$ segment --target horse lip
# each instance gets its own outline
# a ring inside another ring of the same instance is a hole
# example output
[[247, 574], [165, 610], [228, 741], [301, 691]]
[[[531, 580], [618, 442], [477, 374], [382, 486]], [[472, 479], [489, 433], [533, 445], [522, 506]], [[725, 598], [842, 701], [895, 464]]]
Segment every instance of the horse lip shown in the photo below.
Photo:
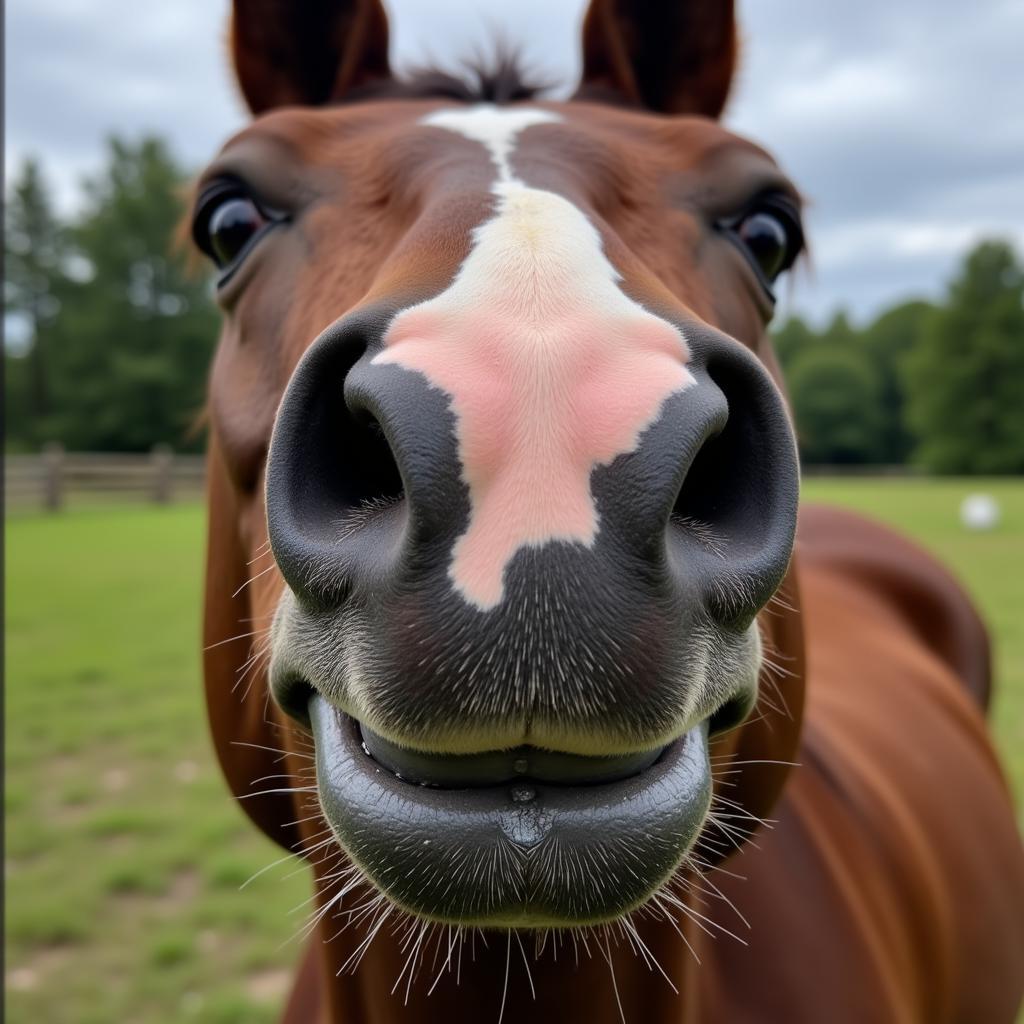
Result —
[[532, 781], [558, 785], [593, 785], [618, 781], [640, 773], [655, 763], [667, 749], [667, 745], [622, 756], [585, 756], [549, 750], [529, 745], [503, 750], [493, 750], [475, 754], [441, 755], [402, 747], [373, 732], [364, 722], [358, 724], [363, 750], [401, 780], [420, 785], [451, 789], [475, 788]]
[[[705, 722], [667, 746], [649, 768], [621, 780], [581, 785], [555, 785], [534, 780], [512, 780], [478, 788], [444, 789], [411, 784], [378, 763], [365, 749], [357, 722], [315, 693], [308, 703], [316, 750], [317, 782], [322, 810], [337, 839], [350, 857], [391, 900], [407, 911], [435, 920], [492, 925], [566, 926], [615, 919], [644, 903], [677, 868], [700, 832], [710, 802], [711, 782], [707, 751], [707, 726]], [[592, 860], [594, 869], [584, 889], [575, 871]], [[493, 865], [498, 875], [478, 870], [481, 863]], [[458, 879], [461, 865], [469, 865], [464, 879]]]

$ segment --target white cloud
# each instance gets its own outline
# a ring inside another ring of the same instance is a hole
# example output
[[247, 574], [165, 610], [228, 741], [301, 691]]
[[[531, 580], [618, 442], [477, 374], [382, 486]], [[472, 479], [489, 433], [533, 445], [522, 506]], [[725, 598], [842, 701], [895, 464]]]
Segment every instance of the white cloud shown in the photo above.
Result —
[[[1024, 62], [1020, 58], [1024, 13], [1023, 0], [990, 0], [978, 6], [951, 0], [862, 0], [850, 6], [795, 0], [782, 4], [740, 0], [744, 60], [726, 123], [767, 146], [814, 203], [810, 219], [818, 274], [814, 282], [797, 282], [795, 306], [820, 318], [839, 303], [863, 316], [909, 293], [941, 290], [963, 248], [984, 234], [1010, 235], [1024, 250]], [[160, 131], [189, 166], [200, 166], [245, 118], [227, 67], [225, 33], [228, 0], [175, 0], [174, 4], [140, 6], [132, 0], [21, 0], [7, 10], [7, 174], [27, 152], [38, 153], [57, 184], [63, 209], [75, 206], [79, 178], [102, 164], [104, 135]], [[570, 83], [578, 76], [578, 29], [586, 0], [387, 0], [392, 22], [392, 53], [401, 68], [435, 59], [445, 64], [474, 51], [501, 30], [543, 72]]]
[[815, 262], [821, 270], [835, 271], [849, 265], [871, 260], [886, 264], [898, 264], [903, 257], [954, 257], [984, 238], [996, 236], [1007, 238], [1020, 247], [1024, 247], [1024, 224], [1008, 225], [996, 220], [943, 221], [937, 220], [925, 221], [878, 219], [871, 221], [845, 224], [820, 233]]
[[839, 61], [823, 59], [798, 80], [785, 82], [771, 94], [777, 118], [789, 118], [806, 126], [807, 119], [830, 123], [869, 120], [884, 112], [888, 117], [900, 110], [905, 111], [922, 100], [921, 90], [911, 76], [909, 69], [896, 63], [892, 58], [856, 61], [852, 60]]

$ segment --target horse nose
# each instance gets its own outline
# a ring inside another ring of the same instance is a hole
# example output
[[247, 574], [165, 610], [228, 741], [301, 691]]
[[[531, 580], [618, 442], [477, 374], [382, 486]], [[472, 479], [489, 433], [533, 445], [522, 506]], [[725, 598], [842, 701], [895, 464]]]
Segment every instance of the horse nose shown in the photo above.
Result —
[[[573, 395], [527, 394], [520, 400], [534, 403], [532, 431], [512, 437], [497, 424], [481, 436], [467, 436], [452, 396], [417, 372], [380, 360], [388, 316], [371, 310], [339, 320], [313, 343], [294, 373], [279, 411], [268, 461], [267, 503], [271, 545], [285, 580], [303, 606], [327, 611], [353, 597], [406, 609], [468, 608], [482, 613], [547, 592], [552, 601], [549, 615], [600, 619], [619, 603], [648, 600], [671, 620], [670, 608], [682, 608], [719, 626], [744, 629], [782, 581], [793, 545], [798, 476], [793, 436], [780, 394], [759, 361], [744, 346], [703, 324], [687, 325], [687, 382], [667, 395], [629, 447], [594, 458], [593, 427], [568, 415], [551, 420], [543, 403], [573, 403]], [[480, 384], [497, 390], [480, 398], [495, 420], [508, 417], [500, 379]], [[629, 381], [620, 392], [603, 395], [605, 403], [629, 403]], [[486, 501], [490, 526], [474, 533]], [[553, 577], [566, 577], [554, 591]]]

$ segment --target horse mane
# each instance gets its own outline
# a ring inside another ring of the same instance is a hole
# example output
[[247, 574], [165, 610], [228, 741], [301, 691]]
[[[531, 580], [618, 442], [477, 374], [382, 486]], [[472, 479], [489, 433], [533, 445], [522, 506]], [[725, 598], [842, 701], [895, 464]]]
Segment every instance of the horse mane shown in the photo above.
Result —
[[380, 99], [447, 99], [468, 104], [479, 103], [506, 104], [534, 99], [554, 85], [536, 75], [527, 66], [521, 52], [499, 39], [493, 45], [489, 53], [479, 53], [460, 62], [454, 71], [434, 66], [416, 67], [399, 77], [368, 84], [353, 90], [345, 96], [344, 103]]

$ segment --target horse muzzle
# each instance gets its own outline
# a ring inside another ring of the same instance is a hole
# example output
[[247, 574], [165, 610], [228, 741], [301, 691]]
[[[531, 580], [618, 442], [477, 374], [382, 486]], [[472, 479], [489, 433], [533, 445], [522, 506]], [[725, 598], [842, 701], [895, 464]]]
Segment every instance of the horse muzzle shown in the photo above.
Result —
[[[390, 313], [367, 309], [337, 322], [314, 342], [296, 370], [280, 408], [268, 462], [267, 507], [272, 550], [287, 584], [274, 625], [271, 688], [280, 707], [313, 732], [321, 808], [345, 851], [397, 905], [439, 921], [511, 926], [577, 925], [616, 918], [649, 899], [689, 855], [712, 798], [707, 739], [744, 718], [756, 700], [761, 650], [756, 615], [778, 587], [788, 565], [795, 530], [798, 477], [793, 435], [781, 398], [760, 362], [742, 346], [702, 323], [686, 326], [685, 365], [666, 358], [683, 384], [665, 392], [652, 414], [615, 390], [572, 392], [595, 426], [536, 413], [535, 455], [548, 468], [502, 506], [502, 487], [534, 470], [498, 426], [476, 419], [419, 373], [381, 361]], [[642, 423], [634, 437], [614, 433], [626, 421]], [[497, 564], [488, 559], [510, 536], [514, 541]], [[581, 476], [573, 468], [580, 450], [587, 456]]]

